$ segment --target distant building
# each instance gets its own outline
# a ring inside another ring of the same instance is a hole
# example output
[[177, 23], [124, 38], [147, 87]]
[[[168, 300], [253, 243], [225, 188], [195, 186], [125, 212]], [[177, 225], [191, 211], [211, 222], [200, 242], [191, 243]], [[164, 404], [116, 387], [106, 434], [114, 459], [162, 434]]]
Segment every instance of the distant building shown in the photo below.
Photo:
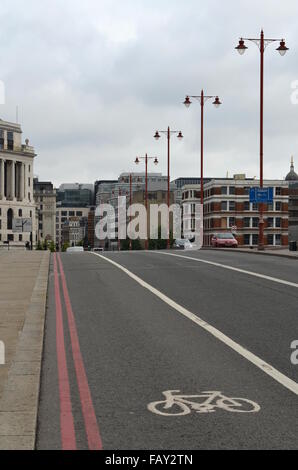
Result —
[[[183, 187], [187, 185], [198, 185], [198, 187], [201, 183], [201, 178], [199, 177], [180, 177], [170, 182], [172, 183], [170, 184], [175, 186], [175, 201], [177, 204], [181, 204], [182, 198]], [[212, 179], [213, 178], [203, 178], [204, 184]]]
[[[71, 217], [77, 217], [80, 219], [84, 219], [84, 221], [88, 220], [88, 216], [90, 208], [88, 207], [60, 207], [56, 206], [56, 242], [61, 249], [63, 243], [62, 230], [65, 223], [68, 222]], [[66, 230], [67, 232], [67, 227]]]
[[34, 198], [36, 205], [38, 213], [38, 238], [41, 242], [45, 241], [53, 241], [56, 245], [56, 191], [53, 186], [52, 182], [42, 182], [37, 179], [39, 178], [34, 178], [33, 183], [33, 188]]
[[[23, 246], [30, 241], [32, 236], [32, 243], [36, 244], [36, 210], [33, 195], [33, 165], [35, 154], [33, 147], [29, 145], [28, 138], [22, 145], [22, 130], [19, 124], [7, 122], [0, 119], [0, 247], [8, 242], [13, 245]], [[19, 226], [18, 231], [13, 231], [13, 226], [16, 221], [18, 218]], [[29, 219], [30, 223], [23, 224], [22, 219]], [[22, 231], [22, 224], [26, 231]]]
[[289, 220], [289, 243], [294, 241], [298, 242], [298, 176], [294, 169], [294, 162], [292, 156], [291, 161], [290, 171], [287, 175], [285, 179], [287, 181], [289, 189], [289, 206], [288, 210]]
[[92, 205], [94, 200], [93, 193], [94, 189], [92, 184], [87, 184], [72, 183], [68, 184], [61, 184], [57, 192], [57, 206], [62, 207], [87, 207]]
[[62, 245], [66, 243], [67, 243], [71, 246], [75, 246], [82, 242], [83, 242], [84, 236], [85, 234], [84, 227], [82, 226], [80, 217], [75, 216], [71, 216], [67, 221], [63, 223], [61, 231], [62, 235]]
[[[204, 185], [204, 245], [209, 246], [211, 242], [212, 235], [217, 232], [234, 232], [240, 246], [258, 246], [259, 218], [258, 204], [249, 202], [249, 192], [250, 188], [259, 186], [259, 180], [245, 178], [245, 175], [237, 175], [233, 178], [212, 179]], [[266, 204], [264, 214], [264, 244], [274, 246], [288, 245], [288, 185], [286, 181], [282, 180], [264, 180], [264, 187], [273, 187], [274, 193], [274, 199], [272, 204]], [[187, 185], [183, 187], [182, 204], [187, 203], [193, 204], [200, 201], [200, 186], [196, 185]], [[194, 229], [194, 219], [192, 228]]]

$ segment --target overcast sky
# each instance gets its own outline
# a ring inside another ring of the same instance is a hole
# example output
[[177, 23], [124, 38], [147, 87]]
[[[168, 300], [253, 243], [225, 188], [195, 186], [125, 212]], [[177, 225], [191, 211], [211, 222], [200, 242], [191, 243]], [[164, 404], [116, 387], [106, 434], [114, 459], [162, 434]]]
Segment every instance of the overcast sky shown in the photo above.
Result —
[[63, 182], [93, 183], [95, 179], [115, 178], [123, 171], [135, 171], [134, 158], [147, 153], [160, 159], [159, 171], [166, 173], [166, 137], [155, 142], [153, 135], [156, 129], [182, 130], [184, 137], [182, 143], [172, 136], [172, 153], [171, 176], [199, 176], [200, 106], [196, 101], [188, 110], [182, 104], [186, 94], [199, 94], [202, 87], [206, 94], [218, 94], [224, 105], [217, 110], [207, 101], [205, 109], [205, 176], [223, 176], [244, 173], [251, 177], [259, 174], [259, 51], [253, 43], [247, 43], [248, 51], [241, 57], [235, 50], [239, 37], [258, 37], [263, 26], [266, 38], [285, 38], [290, 51], [282, 58], [276, 51], [277, 43], [267, 46], [265, 58], [264, 176], [268, 178], [283, 178], [288, 171], [290, 156], [293, 155], [298, 169], [298, 106], [291, 103], [291, 83], [298, 79], [298, 0], [249, 0], [203, 1], [197, 0], [1, 0], [0, 19], [0, 78], [6, 85], [6, 103], [0, 105], [0, 118], [15, 122], [17, 104], [24, 140], [27, 136], [36, 149], [35, 172], [41, 180], [51, 180], [57, 185]]

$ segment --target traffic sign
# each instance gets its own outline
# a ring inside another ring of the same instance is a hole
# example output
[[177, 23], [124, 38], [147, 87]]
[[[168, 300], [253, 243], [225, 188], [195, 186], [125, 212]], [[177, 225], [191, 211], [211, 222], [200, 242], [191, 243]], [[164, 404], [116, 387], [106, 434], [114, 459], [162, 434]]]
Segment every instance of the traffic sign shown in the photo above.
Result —
[[13, 232], [18, 233], [28, 232], [32, 232], [32, 222], [31, 218], [14, 218], [13, 221], [12, 228]]
[[255, 203], [268, 203], [273, 202], [273, 189], [272, 187], [262, 188], [256, 187], [252, 187], [254, 188], [250, 188], [250, 202]]

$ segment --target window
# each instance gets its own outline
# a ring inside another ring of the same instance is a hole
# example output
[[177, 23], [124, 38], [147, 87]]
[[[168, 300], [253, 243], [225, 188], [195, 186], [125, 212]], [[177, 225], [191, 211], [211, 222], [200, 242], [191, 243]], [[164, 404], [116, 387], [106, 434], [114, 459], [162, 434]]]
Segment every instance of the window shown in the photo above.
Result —
[[281, 245], [281, 234], [276, 234], [275, 237], [275, 245]]
[[222, 201], [221, 204], [221, 209], [222, 211], [226, 211], [227, 209], [227, 201]]
[[250, 205], [249, 201], [244, 201], [244, 209], [245, 211], [249, 211], [250, 209]]
[[19, 241], [22, 241], [23, 237], [23, 235], [21, 234], [19, 234]]
[[12, 230], [12, 225], [13, 215], [13, 211], [10, 207], [10, 209], [8, 209], [7, 214], [7, 228], [8, 230]]
[[[74, 216], [75, 214], [75, 212], [73, 211], [69, 211], [69, 216]], [[148, 195], [150, 196], [150, 194]], [[150, 197], [148, 198], [150, 199]]]
[[43, 210], [43, 204], [40, 205], [40, 210]]
[[255, 217], [253, 217], [252, 222], [252, 227], [257, 228], [259, 225], [259, 218]]
[[278, 216], [275, 220], [275, 227], [281, 227], [281, 218], [279, 217]]
[[235, 201], [229, 201], [229, 209], [230, 211], [234, 211], [235, 209]]
[[12, 234], [8, 234], [7, 236], [7, 240], [10, 241], [14, 241], [14, 235]]
[[244, 234], [244, 245], [250, 245], [250, 234]]
[[258, 245], [258, 234], [253, 234], [252, 237], [252, 245]]
[[62, 211], [61, 214], [61, 216], [67, 216], [67, 211]]
[[41, 223], [39, 223], [39, 230], [42, 230], [43, 226], [43, 224]]
[[243, 220], [243, 226], [247, 228], [250, 227], [250, 218], [248, 217], [244, 217]]
[[223, 195], [227, 194], [227, 186], [222, 186], [221, 189], [221, 194]]
[[267, 226], [269, 227], [273, 227], [273, 221], [274, 221], [273, 217], [269, 217], [268, 219], [267, 217]]
[[268, 234], [267, 237], [267, 244], [269, 245], [273, 245], [273, 234]]
[[280, 201], [276, 201], [275, 204], [275, 210], [277, 211], [281, 211], [281, 202]]
[[271, 202], [272, 203], [267, 203], [267, 210], [269, 211], [273, 211], [273, 203]]
[[229, 217], [229, 227], [235, 226], [236, 225], [236, 221], [235, 217]]
[[4, 131], [2, 130], [0, 130], [0, 149], [2, 150], [4, 147]]
[[80, 216], [81, 218], [82, 214], [82, 211], [77, 211], [76, 214], [76, 216]]
[[28, 177], [28, 187], [30, 187], [30, 177]]
[[249, 195], [250, 191], [250, 187], [244, 187], [244, 193], [245, 195]]
[[19, 209], [18, 213], [19, 217], [22, 217], [22, 209]]
[[258, 210], [258, 203], [252, 203], [252, 210], [254, 211]]
[[229, 189], [229, 193], [230, 195], [234, 195], [235, 193], [235, 187], [234, 186], [230, 186]]
[[276, 187], [275, 190], [275, 195], [278, 196], [276, 195], [281, 195], [281, 187]]
[[7, 132], [7, 149], [9, 150], [13, 150], [14, 148], [13, 132], [9, 132], [11, 131]]

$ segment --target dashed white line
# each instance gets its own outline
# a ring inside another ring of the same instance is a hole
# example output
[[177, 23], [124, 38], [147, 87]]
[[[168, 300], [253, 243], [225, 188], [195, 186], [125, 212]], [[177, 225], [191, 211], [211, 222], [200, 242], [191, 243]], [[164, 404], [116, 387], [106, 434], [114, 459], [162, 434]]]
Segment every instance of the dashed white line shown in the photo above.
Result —
[[298, 383], [289, 378], [254, 354], [249, 351], [217, 329], [193, 313], [177, 303], [154, 287], [152, 286], [120, 264], [104, 256], [97, 253], [90, 253], [108, 262], [121, 270], [140, 285], [156, 296], [161, 300], [181, 314], [195, 323], [235, 351], [240, 355], [252, 363], [264, 372], [289, 390], [298, 395]]

